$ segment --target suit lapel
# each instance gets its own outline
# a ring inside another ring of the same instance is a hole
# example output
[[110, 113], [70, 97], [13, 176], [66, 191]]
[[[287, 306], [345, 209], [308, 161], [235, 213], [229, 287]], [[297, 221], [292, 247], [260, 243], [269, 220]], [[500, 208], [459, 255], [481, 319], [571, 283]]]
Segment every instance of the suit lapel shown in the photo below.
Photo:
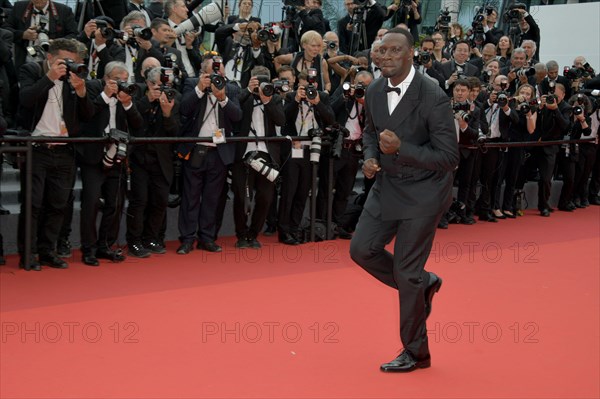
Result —
[[385, 112], [388, 118], [388, 126], [391, 126], [393, 130], [404, 122], [408, 118], [419, 103], [420, 97], [421, 76], [417, 71], [408, 89], [400, 102], [396, 107], [391, 115], [389, 115], [389, 109], [386, 102]]

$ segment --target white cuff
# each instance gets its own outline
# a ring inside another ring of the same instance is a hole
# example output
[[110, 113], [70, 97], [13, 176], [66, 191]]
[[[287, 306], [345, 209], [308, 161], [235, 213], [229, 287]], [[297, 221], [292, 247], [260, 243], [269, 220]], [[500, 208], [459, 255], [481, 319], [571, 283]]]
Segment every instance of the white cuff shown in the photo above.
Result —
[[198, 88], [198, 86], [195, 86], [195, 91], [199, 99], [203, 98], [203, 97], [205, 93]]

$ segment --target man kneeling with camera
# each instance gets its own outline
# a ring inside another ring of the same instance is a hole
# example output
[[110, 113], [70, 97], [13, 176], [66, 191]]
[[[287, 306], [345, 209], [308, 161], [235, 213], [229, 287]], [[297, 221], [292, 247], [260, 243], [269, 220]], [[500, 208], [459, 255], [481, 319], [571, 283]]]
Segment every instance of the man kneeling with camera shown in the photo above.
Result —
[[[256, 239], [263, 226], [273, 198], [274, 189], [280, 163], [280, 144], [276, 142], [266, 142], [257, 139], [261, 137], [272, 137], [276, 135], [275, 126], [283, 126], [286, 120], [281, 97], [276, 92], [275, 86], [270, 83], [270, 70], [260, 65], [251, 70], [251, 76], [247, 89], [242, 90], [239, 99], [243, 114], [240, 126], [240, 136], [257, 137], [256, 142], [239, 142], [236, 146], [235, 159], [232, 168], [232, 188], [234, 195], [234, 202], [233, 211], [237, 239], [236, 248], [251, 248], [257, 249], [262, 246]], [[254, 209], [248, 227], [248, 221], [251, 211], [252, 196], [254, 196]]]

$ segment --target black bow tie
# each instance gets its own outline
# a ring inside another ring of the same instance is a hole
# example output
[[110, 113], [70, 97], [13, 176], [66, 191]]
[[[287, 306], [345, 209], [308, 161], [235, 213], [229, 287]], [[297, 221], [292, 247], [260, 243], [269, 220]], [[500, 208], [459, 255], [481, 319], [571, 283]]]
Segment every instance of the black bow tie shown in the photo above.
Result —
[[401, 94], [401, 89], [397, 87], [393, 87], [387, 86], [384, 89], [384, 90], [386, 93], [395, 92], [399, 97]]
[[140, 10], [145, 10], [145, 6], [146, 5], [142, 4], [138, 6]]
[[374, 73], [375, 71], [379, 71], [382, 70], [378, 67], [374, 67], [373, 69]]
[[41, 10], [37, 10], [36, 8], [33, 8], [32, 13], [35, 15], [45, 15], [45, 11]]

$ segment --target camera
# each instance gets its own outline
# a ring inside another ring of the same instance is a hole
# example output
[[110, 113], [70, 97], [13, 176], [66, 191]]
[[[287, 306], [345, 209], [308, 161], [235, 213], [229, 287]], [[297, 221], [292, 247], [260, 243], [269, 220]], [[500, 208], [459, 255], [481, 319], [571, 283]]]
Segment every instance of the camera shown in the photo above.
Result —
[[449, 25], [451, 21], [451, 18], [450, 13], [447, 9], [445, 10], [440, 10], [440, 12], [438, 16], [434, 30], [443, 31], [447, 31], [450, 29]]
[[344, 127], [338, 124], [326, 127], [325, 131], [328, 139], [330, 143], [330, 151], [331, 157], [339, 159], [341, 157], [343, 141], [345, 137], [346, 139], [350, 135], [349, 131]]
[[577, 115], [583, 114], [583, 107], [579, 105], [574, 105], [572, 109], [572, 114], [575, 116], [579, 116]]
[[134, 96], [138, 89], [138, 85], [134, 83], [130, 83], [122, 81], [117, 81], [118, 91], [120, 92], [124, 92], [130, 96]]
[[471, 104], [466, 101], [462, 102], [454, 102], [452, 105], [452, 109], [455, 115], [459, 115], [459, 116], [463, 121], [468, 122], [470, 121], [472, 117], [470, 113], [471, 109]]
[[269, 164], [258, 151], [251, 151], [245, 155], [243, 160], [246, 165], [254, 170], [263, 176], [271, 182], [275, 181], [279, 175], [279, 171], [277, 170], [275, 166]]
[[[84, 79], [87, 77], [89, 71], [87, 66], [84, 64], [79, 64], [74, 61], [74, 60], [66, 58], [64, 62], [67, 68], [67, 72], [72, 72], [73, 73], [79, 77], [79, 78]], [[68, 73], [65, 75], [65, 79], [69, 77]]]
[[516, 73], [517, 77], [521, 77], [526, 76], [524, 77], [534, 76], [536, 73], [536, 71], [534, 67], [523, 67], [513, 71]]
[[110, 27], [106, 21], [102, 20], [94, 20], [96, 25], [97, 29], [99, 29], [102, 36], [104, 38], [108, 41], [116, 39], [120, 39], [127, 40], [127, 36], [126, 32], [114, 29]]
[[39, 19], [39, 23], [36, 31], [38, 34], [37, 43], [44, 51], [48, 51], [49, 45], [50, 40], [48, 35], [49, 31], [46, 28], [49, 22], [49, 17], [46, 15], [40, 15]]
[[503, 107], [508, 104], [509, 99], [509, 95], [508, 93], [504, 91], [501, 91], [497, 93], [497, 97], [496, 102], [500, 107]]
[[350, 89], [354, 89], [353, 97], [357, 99], [364, 98], [364, 97], [366, 93], [366, 87], [365, 85], [361, 83], [357, 83], [356, 85], [352, 85], [348, 82], [344, 82], [342, 85], [343, 93], [345, 97], [352, 97], [350, 94]]
[[278, 24], [273, 24], [271, 25], [266, 25], [261, 29], [257, 32], [257, 36], [260, 41], [265, 42], [269, 41], [274, 42], [278, 41], [281, 35], [281, 30]]
[[520, 3], [513, 3], [509, 8], [504, 15], [504, 18], [505, 22], [515, 22], [521, 19], [523, 14], [519, 11], [522, 10], [526, 10], [527, 8], [526, 4]]
[[565, 66], [563, 72], [563, 76], [571, 80], [579, 79], [583, 76], [583, 72], [581, 69], [573, 67], [569, 68], [570, 67]]
[[557, 100], [558, 99], [556, 95], [557, 94], [548, 94], [546, 97], [546, 104], [554, 104]]
[[423, 65], [428, 64], [431, 60], [431, 55], [428, 51], [423, 51], [415, 50], [415, 52], [413, 58], [413, 62], [418, 65]]
[[315, 99], [318, 95], [318, 93], [316, 85], [316, 80], [317, 70], [313, 68], [309, 68], [308, 71], [308, 76], [307, 78], [308, 84], [305, 88], [306, 95], [307, 99]]
[[115, 164], [120, 164], [127, 156], [127, 146], [129, 142], [129, 133], [116, 129], [110, 129], [108, 135], [111, 143], [105, 151], [104, 153], [103, 162], [105, 168], [109, 168]]
[[335, 42], [331, 41], [326, 41], [327, 48], [331, 50], [335, 50], [337, 48], [337, 44]]
[[278, 79], [273, 82], [273, 86], [276, 91], [282, 93], [286, 93], [290, 91], [290, 87], [289, 82], [287, 79]]
[[324, 134], [323, 130], [319, 128], [312, 128], [307, 132], [309, 137], [312, 139], [310, 146], [310, 162], [315, 163], [319, 163], [322, 145], [322, 138]]
[[212, 67], [213, 71], [210, 76], [211, 83], [218, 89], [216, 90], [222, 90], [226, 85], [226, 81], [224, 77], [220, 75], [219, 71], [223, 62], [222, 57], [218, 56], [213, 56], [213, 63]]
[[144, 28], [138, 25], [133, 25], [135, 26], [132, 26], [133, 33], [133, 37], [132, 39], [139, 37], [141, 39], [146, 40], [150, 40], [152, 37], [152, 33], [150, 28]]

